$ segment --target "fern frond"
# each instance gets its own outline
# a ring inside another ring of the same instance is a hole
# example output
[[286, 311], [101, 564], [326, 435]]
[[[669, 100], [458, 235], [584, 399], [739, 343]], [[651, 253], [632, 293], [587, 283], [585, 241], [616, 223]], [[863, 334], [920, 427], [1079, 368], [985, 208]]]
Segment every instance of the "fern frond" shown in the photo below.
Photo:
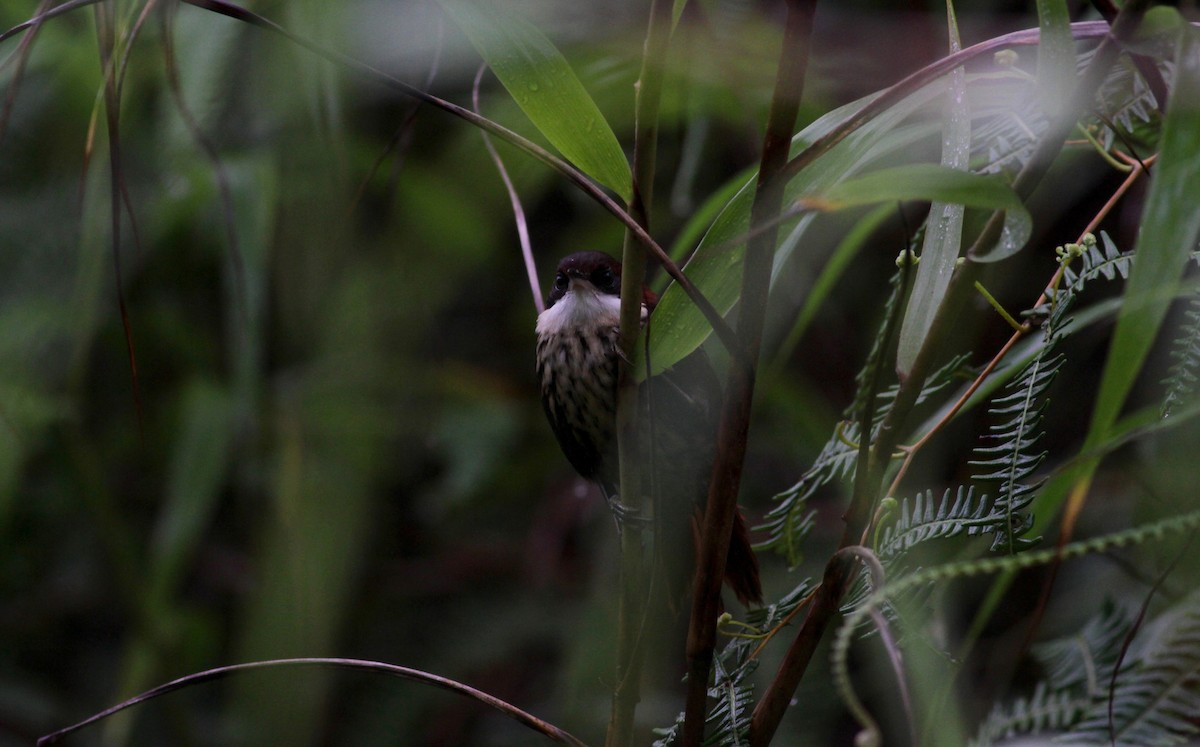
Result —
[[[800, 561], [799, 546], [812, 525], [812, 513], [807, 510], [807, 501], [823, 486], [833, 481], [850, 478], [857, 464], [860, 435], [853, 404], [846, 412], [847, 420], [841, 422], [813, 464], [792, 487], [775, 496], [777, 504], [766, 516], [766, 522], [757, 528], [769, 531], [769, 539], [756, 547], [760, 549], [771, 549], [783, 555], [794, 565]], [[953, 358], [929, 376], [917, 398], [918, 405], [959, 379], [968, 356], [962, 355]], [[876, 397], [875, 427], [894, 401], [900, 387], [894, 384]]]
[[[758, 665], [758, 660], [750, 656], [760, 646], [763, 636], [732, 637], [714, 661], [713, 680], [708, 692], [715, 702], [706, 719], [711, 731], [705, 744], [740, 745], [745, 744], [753, 707], [753, 687], [748, 678]], [[744, 622], [747, 627], [765, 633], [779, 627], [812, 592], [813, 586], [811, 579], [805, 579], [777, 602], [749, 611]], [[681, 711], [672, 726], [654, 730], [659, 737], [652, 747], [670, 747], [679, 743], [684, 715]]]
[[[806, 599], [813, 590], [814, 586], [811, 579], [805, 579], [786, 594], [777, 602], [773, 603], [748, 611], [746, 615], [746, 622], [750, 625], [764, 631], [776, 628]], [[730, 650], [739, 643], [746, 644], [746, 639], [737, 639], [729, 643]]]
[[[1125, 136], [1136, 136], [1137, 132], [1147, 124], [1154, 124], [1159, 118], [1159, 112], [1166, 102], [1156, 102], [1153, 94], [1143, 77], [1128, 58], [1122, 58], [1113, 68], [1105, 82], [1097, 93], [1099, 104], [1098, 111], [1102, 112], [1108, 125], [1117, 125]], [[1111, 148], [1118, 144], [1118, 134], [1106, 125], [1099, 133], [1099, 142], [1106, 148]]]
[[1107, 234], [1102, 233], [1100, 241], [1087, 240], [1080, 246], [1079, 267], [1065, 266], [1063, 288], [1051, 293], [1042, 328], [1045, 342], [1039, 352], [992, 403], [989, 412], [998, 422], [990, 427], [970, 464], [977, 470], [973, 477], [976, 482], [994, 485], [994, 508], [1005, 515], [1004, 524], [994, 529], [993, 552], [1015, 552], [1037, 541], [1023, 537], [1033, 523], [1027, 510], [1041, 481], [1032, 478], [1047, 456], [1046, 451], [1038, 449], [1043, 415], [1048, 404], [1045, 394], [1064, 364], [1065, 357], [1055, 352], [1056, 346], [1070, 331], [1069, 309], [1088, 283], [1099, 278], [1110, 280], [1128, 277], [1133, 261], [1132, 253], [1121, 251]]
[[1064, 361], [1064, 356], [1046, 354], [1053, 345], [1052, 330], [1047, 329], [1048, 341], [1040, 353], [1029, 362], [1019, 377], [1006, 388], [1006, 393], [993, 400], [990, 413], [1003, 421], [990, 427], [986, 438], [989, 443], [975, 447], [976, 458], [969, 463], [979, 470], [974, 477], [976, 481], [994, 483], [996, 496], [992, 510], [1003, 514], [1003, 523], [994, 527], [993, 551], [1013, 552], [1033, 542], [1022, 538], [1031, 526], [1032, 517], [1024, 511], [1032, 501], [1034, 492], [1040, 482], [1029, 482], [1030, 478], [1045, 459], [1046, 451], [1034, 451], [1041, 437], [1040, 427], [1046, 404], [1044, 393], [1061, 368]]
[[677, 716], [676, 720], [672, 726], [668, 728], [655, 728], [653, 731], [659, 738], [652, 743], [652, 747], [671, 747], [678, 744], [681, 737], [684, 720], [684, 713], [680, 712]]
[[980, 101], [971, 100], [972, 111], [980, 110], [985, 102], [994, 103], [998, 114], [977, 119], [973, 124], [972, 149], [972, 162], [981, 164], [976, 170], [985, 173], [1015, 173], [1028, 161], [1038, 140], [1047, 128], [1048, 121], [1039, 100], [1035, 81], [1027, 77], [1015, 75], [1003, 85], [995, 85], [968, 92], [983, 97]]
[[857, 461], [858, 452], [855, 442], [857, 438], [857, 427], [852, 424], [839, 424], [839, 428], [825, 445], [813, 464], [792, 487], [774, 497], [777, 505], [766, 514], [766, 522], [758, 529], [766, 529], [769, 533], [769, 539], [757, 547], [761, 549], [770, 549], [786, 557], [791, 565], [797, 565], [802, 558], [800, 548], [813, 524], [813, 513], [807, 509], [807, 502], [820, 488], [830, 482], [850, 475]]
[[887, 565], [917, 544], [936, 538], [946, 538], [963, 534], [974, 535], [990, 531], [1003, 516], [997, 517], [986, 495], [976, 497], [974, 489], [960, 486], [954, 493], [947, 489], [940, 500], [934, 500], [932, 490], [917, 494], [914, 498], [901, 500], [896, 521], [883, 530], [880, 541], [875, 550], [881, 561]]
[[1047, 678], [1039, 683], [1032, 696], [995, 709], [981, 727], [973, 744], [980, 747], [1017, 734], [1057, 733], [1057, 739], [1072, 744], [1160, 745], [1175, 744], [1200, 730], [1195, 720], [1200, 710], [1200, 594], [1194, 594], [1152, 626], [1166, 632], [1156, 637], [1148, 630], [1138, 637], [1151, 639], [1141, 644], [1139, 655], [1127, 655], [1112, 696], [1112, 719], [1110, 731], [1108, 683], [1133, 617], [1128, 610], [1108, 602], [1077, 634], [1040, 645], [1032, 651], [1047, 671]]
[[[865, 362], [855, 377], [856, 387], [855, 398], [845, 412], [845, 419], [857, 423], [863, 422], [862, 414], [870, 401], [875, 390], [872, 384], [878, 377], [882, 377], [885, 359], [892, 342], [889, 338], [889, 323], [896, 315], [905, 290], [904, 271], [899, 269], [890, 279], [891, 290], [884, 304], [880, 322]], [[884, 409], [876, 401], [870, 421], [872, 432]]]
[[[916, 404], [921, 404], [953, 383], [970, 379], [963, 373], [970, 356], [969, 354], [961, 354], [952, 358], [941, 367], [928, 376], [927, 380], [918, 394], [916, 400]], [[900, 388], [899, 384], [895, 384], [879, 394], [880, 413], [884, 414], [888, 410], [898, 394]]]
[[729, 670], [724, 666], [723, 657], [714, 659], [714, 682], [708, 692], [714, 703], [706, 719], [710, 733], [708, 743], [739, 747], [748, 744], [747, 737], [750, 726], [750, 718], [753, 708], [753, 685], [747, 681], [748, 675], [756, 667], [757, 661], [749, 662], [749, 666], [742, 666]]
[[[882, 320], [865, 363], [856, 377], [856, 396], [817, 458], [796, 484], [773, 497], [777, 504], [766, 516], [766, 522], [758, 528], [767, 530], [770, 538], [757, 548], [770, 549], [786, 557], [790, 565], [796, 566], [802, 559], [800, 546], [812, 523], [812, 514], [807, 509], [807, 502], [819, 488], [835, 480], [847, 478], [857, 465], [863, 411], [871, 400], [872, 380], [880, 373], [887, 341], [888, 321], [896, 311], [903, 290], [902, 275], [899, 271], [890, 279], [891, 291], [885, 304]], [[876, 408], [867, 422], [871, 422], [872, 437], [882, 409], [876, 400]]]
[[1176, 407], [1195, 398], [1200, 391], [1200, 289], [1190, 297], [1185, 315], [1185, 321], [1173, 343], [1171, 354], [1174, 361], [1170, 368], [1165, 383], [1166, 391], [1161, 410], [1161, 417], [1168, 417]]
[[1100, 233], [1100, 242], [1103, 246], [1103, 251], [1095, 244], [1086, 244], [1081, 258], [1081, 267], [1077, 270], [1069, 266], [1064, 271], [1064, 279], [1066, 287], [1074, 295], [1082, 292], [1089, 281], [1102, 277], [1109, 281], [1118, 278], [1127, 279], [1133, 262], [1133, 251], [1121, 252], [1111, 237], [1105, 232]]
[[987, 747], [998, 741], [1019, 735], [1061, 731], [1077, 721], [1091, 704], [1091, 699], [1066, 691], [1051, 690], [1045, 683], [1039, 683], [1030, 698], [1019, 698], [1011, 703], [1001, 705], [995, 709], [981, 725], [975, 737], [970, 743], [971, 747]]
[[1078, 632], [1069, 636], [1038, 644], [1032, 648], [1031, 653], [1045, 671], [1045, 683], [1054, 690], [1075, 688], [1088, 695], [1098, 695], [1119, 658], [1121, 648], [1130, 626], [1134, 624], [1134, 617], [1126, 607], [1115, 604], [1110, 600], [1105, 602], [1098, 613], [1090, 618]]
[[[892, 576], [884, 587], [877, 590], [845, 617], [834, 638], [832, 654], [833, 679], [842, 700], [869, 737], [879, 737], [877, 725], [854, 691], [849, 674], [848, 653], [856, 629], [873, 610], [920, 587], [985, 574], [1016, 571], [1126, 546], [1161, 540], [1167, 533], [1188, 533], [1200, 529], [1200, 511], [1193, 511], [1128, 529], [1051, 549], [1029, 551], [1020, 554], [956, 562]], [[1183, 634], [1171, 636], [1159, 655], [1139, 656], [1137, 666], [1162, 672], [1162, 676], [1144, 678], [1157, 681], [1144, 688], [1142, 682], [1123, 676], [1120, 684], [1129, 692], [1122, 692], [1122, 735], [1133, 734], [1140, 738], [1157, 728], [1159, 736], [1182, 725], [1175, 719], [1181, 708], [1191, 708], [1191, 713], [1200, 713], [1200, 607], [1198, 593], [1192, 596], [1190, 619]], [[1030, 721], [1037, 727], [1057, 722], [1047, 718]], [[1064, 719], [1069, 719], [1071, 710], [1057, 709]], [[998, 730], [1002, 733], [1016, 729], [1016, 725]], [[1150, 691], [1150, 698], [1136, 697]], [[1144, 729], [1131, 728], [1147, 724], [1151, 725]], [[1089, 708], [1095, 709], [1095, 698]]]
[[[999, 84], [993, 75], [988, 86], [976, 86], [969, 92], [980, 99], [971, 103], [974, 111], [990, 104], [997, 114], [979, 118], [973, 123], [972, 162], [982, 164], [976, 169], [985, 173], [1014, 173], [1026, 164], [1048, 124], [1036, 83], [1031, 77], [1014, 76]], [[1131, 63], [1124, 58], [1112, 70], [1098, 93], [1096, 138], [1104, 148], [1110, 149], [1132, 138], [1139, 139], [1142, 131], [1154, 131], [1162, 102], [1156, 102], [1152, 92]], [[1079, 55], [1080, 70], [1090, 62], [1094, 49]]]
[[1136, 664], [1121, 673], [1112, 696], [1111, 731], [1107, 693], [1096, 699], [1085, 717], [1067, 736], [1074, 740], [1119, 745], [1161, 745], [1182, 743], [1186, 736], [1200, 732], [1197, 716], [1200, 712], [1200, 594], [1193, 593], [1183, 604], [1175, 609], [1165, 623], [1166, 634], [1143, 651]]

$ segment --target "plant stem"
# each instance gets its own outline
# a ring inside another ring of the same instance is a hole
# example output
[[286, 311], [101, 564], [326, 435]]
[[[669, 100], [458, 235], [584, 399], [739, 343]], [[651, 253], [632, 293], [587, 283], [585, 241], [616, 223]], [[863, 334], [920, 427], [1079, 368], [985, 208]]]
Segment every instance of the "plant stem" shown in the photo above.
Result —
[[451, 692], [476, 701], [497, 711], [509, 718], [557, 743], [578, 747], [583, 747], [584, 743], [569, 733], [500, 699], [460, 682], [420, 670], [370, 660], [311, 657], [257, 661], [212, 668], [176, 679], [135, 696], [77, 723], [41, 737], [37, 742], [39, 747], [54, 744], [73, 733], [126, 709], [190, 686], [214, 681], [249, 671], [303, 668], [343, 669], [357, 672], [376, 673], [416, 682]]
[[[628, 362], [632, 361], [642, 324], [644, 278], [646, 270], [646, 246], [633, 230], [627, 230], [623, 242], [620, 333], [622, 355], [618, 397], [617, 426], [620, 473], [620, 500], [636, 515], [643, 515], [650, 502], [645, 499], [642, 476], [644, 465], [638, 435], [638, 386]], [[606, 741], [607, 747], [623, 747], [632, 743], [634, 716], [639, 699], [644, 650], [640, 644], [647, 619], [646, 579], [648, 572], [644, 559], [642, 528], [630, 525], [621, 531], [621, 593], [618, 616], [617, 669]], [[667, 0], [652, 0], [641, 70], [636, 87], [632, 195], [627, 211], [639, 227], [648, 232], [653, 195], [663, 70], [670, 37], [671, 8]]]
[[[726, 388], [718, 436], [718, 446], [701, 533], [698, 562], [693, 586], [692, 607], [687, 643], [688, 687], [682, 743], [686, 747], [699, 745], [703, 738], [707, 704], [708, 681], [714, 652], [721, 588], [729, 547], [744, 459], [773, 258], [779, 229], [775, 226], [751, 238], [745, 254], [737, 332], [747, 359], [732, 363]], [[766, 130], [754, 202], [751, 211], [751, 228], [771, 222], [781, 210], [786, 179], [780, 178], [787, 159], [804, 85], [816, 0], [789, 0], [777, 78]]]
[[981, 282], [977, 281], [974, 284], [975, 289], [1014, 331], [1019, 334], [1023, 334], [1029, 329], [1029, 325], [1018, 322], [986, 288]]
[[[1029, 46], [1039, 44], [1040, 30], [1033, 28], [1014, 32], [982, 42], [940, 59], [902, 79], [865, 104], [860, 110], [790, 160], [783, 171], [783, 178], [790, 179], [863, 125], [916, 91], [955, 69], [973, 60], [1013, 46]], [[1104, 20], [1070, 24], [1072, 33], [1077, 40], [1107, 37], [1110, 27]]]

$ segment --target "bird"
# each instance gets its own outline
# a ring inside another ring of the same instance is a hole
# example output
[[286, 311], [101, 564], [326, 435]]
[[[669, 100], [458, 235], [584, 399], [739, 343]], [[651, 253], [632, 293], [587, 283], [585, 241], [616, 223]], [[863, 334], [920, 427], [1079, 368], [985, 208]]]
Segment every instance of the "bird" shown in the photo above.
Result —
[[[621, 263], [604, 252], [582, 251], [568, 255], [559, 262], [542, 311], [536, 321], [536, 376], [546, 417], [565, 457], [580, 476], [598, 485], [620, 526], [625, 522], [642, 520], [620, 501], [616, 417], [621, 354], [619, 342]], [[704, 350], [698, 349], [670, 368], [645, 380], [639, 387], [638, 405], [648, 414], [640, 419], [638, 446], [645, 455], [643, 488], [654, 496], [655, 538], [671, 585], [688, 589], [696, 556], [695, 548], [716, 449], [716, 426], [720, 411], [721, 387]], [[742, 604], [761, 604], [762, 592], [757, 560], [753, 551], [745, 519], [738, 511], [732, 533], [725, 580]], [[643, 287], [641, 317], [644, 326], [657, 304], [657, 295]]]

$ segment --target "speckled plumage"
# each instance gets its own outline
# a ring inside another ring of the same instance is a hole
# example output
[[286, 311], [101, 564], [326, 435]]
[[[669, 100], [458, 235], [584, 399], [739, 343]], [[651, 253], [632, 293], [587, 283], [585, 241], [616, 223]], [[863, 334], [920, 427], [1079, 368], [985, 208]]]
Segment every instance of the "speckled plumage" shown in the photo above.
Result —
[[[619, 353], [620, 264], [606, 254], [580, 251], [561, 260], [548, 300], [548, 308], [537, 317], [536, 372], [546, 416], [565, 456], [580, 475], [598, 484], [615, 509], [619, 511], [619, 469], [615, 428]], [[715, 452], [715, 431], [721, 389], [703, 351], [698, 351], [666, 371], [641, 384], [639, 398], [652, 412], [652, 418], [641, 418], [640, 442], [645, 450], [647, 491], [655, 497], [656, 541], [671, 551], [663, 553], [670, 577], [686, 588], [693, 554], [682, 547], [693, 543], [693, 524], [702, 511]], [[744, 603], [761, 599], [757, 565], [744, 521], [738, 513], [727, 568], [727, 581]], [[657, 299], [645, 290], [642, 317], [644, 321]]]
[[600, 484], [607, 494], [612, 495], [617, 481], [614, 431], [619, 351], [619, 297], [602, 291], [592, 280], [591, 275], [605, 269], [619, 281], [619, 264], [613, 274], [614, 260], [600, 253], [580, 253], [564, 259], [558, 275], [568, 274], [567, 287], [551, 290], [549, 307], [539, 316], [537, 323], [537, 373], [545, 412], [564, 454], [581, 475]]

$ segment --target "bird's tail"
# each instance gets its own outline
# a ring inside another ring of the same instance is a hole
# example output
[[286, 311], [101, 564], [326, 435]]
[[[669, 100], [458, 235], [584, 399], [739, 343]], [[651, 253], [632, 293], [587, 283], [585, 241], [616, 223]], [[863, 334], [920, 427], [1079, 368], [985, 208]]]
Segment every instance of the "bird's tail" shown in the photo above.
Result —
[[[735, 514], [726, 564], [724, 581], [743, 605], [762, 604], [762, 592], [758, 561], [752, 545], [746, 520], [739, 509]], [[699, 506], [695, 508], [692, 524], [692, 533], [694, 557], [693, 569], [699, 561], [700, 536], [703, 513]], [[687, 589], [690, 593], [692, 580], [690, 572], [686, 577]]]
[[762, 592], [758, 561], [752, 546], [746, 521], [739, 509], [735, 517], [726, 564], [725, 581], [743, 605], [762, 604]]

